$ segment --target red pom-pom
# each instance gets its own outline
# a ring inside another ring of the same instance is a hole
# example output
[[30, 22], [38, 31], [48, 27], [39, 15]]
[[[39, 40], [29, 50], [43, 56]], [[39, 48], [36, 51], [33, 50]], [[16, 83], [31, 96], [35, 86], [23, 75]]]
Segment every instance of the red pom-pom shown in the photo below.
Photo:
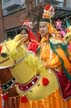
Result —
[[27, 96], [22, 96], [21, 99], [21, 103], [27, 103], [28, 101], [29, 100], [25, 97]]
[[42, 84], [45, 86], [47, 86], [49, 82], [50, 81], [46, 78], [42, 78]]
[[6, 94], [4, 95], [3, 96], [4, 100], [7, 101], [8, 99], [8, 95]]
[[28, 50], [33, 52], [36, 53], [37, 52], [38, 44], [36, 41], [32, 41], [32, 43], [31, 41], [28, 47]]
[[2, 46], [0, 46], [0, 54], [2, 50]]
[[45, 6], [44, 9], [47, 10], [52, 6], [49, 4]]

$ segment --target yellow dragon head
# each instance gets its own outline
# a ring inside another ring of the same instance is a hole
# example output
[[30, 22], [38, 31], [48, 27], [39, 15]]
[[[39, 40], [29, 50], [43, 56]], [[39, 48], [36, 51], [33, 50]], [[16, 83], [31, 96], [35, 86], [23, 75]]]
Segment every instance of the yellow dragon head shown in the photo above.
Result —
[[58, 89], [58, 85], [57, 80], [55, 75], [52, 71], [48, 69], [46, 70], [43, 63], [40, 59], [40, 58], [35, 55], [27, 50], [23, 44], [23, 43], [25, 40], [24, 36], [23, 38], [20, 34], [16, 36], [13, 40], [9, 40], [2, 43], [2, 47], [0, 55], [0, 69], [6, 68], [10, 68], [12, 74], [19, 83], [17, 87], [17, 91], [21, 94], [26, 96], [28, 99], [35, 100], [41, 99], [48, 96], [52, 93], [57, 89]]

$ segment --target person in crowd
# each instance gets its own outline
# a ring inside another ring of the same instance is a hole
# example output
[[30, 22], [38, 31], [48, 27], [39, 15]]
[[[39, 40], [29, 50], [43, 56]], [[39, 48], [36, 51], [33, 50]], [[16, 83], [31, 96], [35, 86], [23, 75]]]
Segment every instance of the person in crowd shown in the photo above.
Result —
[[61, 35], [61, 38], [64, 38], [65, 34], [65, 32], [62, 27], [62, 21], [59, 19], [57, 19], [56, 23], [55, 21], [55, 26], [57, 30], [58, 30]]
[[[24, 40], [23, 44], [27, 49], [28, 51], [34, 54], [37, 54], [37, 49], [39, 44], [36, 39], [36, 35], [33, 33], [32, 29], [32, 25], [29, 21], [28, 19], [28, 21], [24, 21], [22, 27], [21, 26], [21, 31], [20, 35], [24, 37], [25, 38], [25, 42]], [[28, 101], [26, 97], [25, 96], [21, 96], [20, 99], [20, 104], [19, 108], [31, 108], [36, 107], [35, 106], [33, 101]], [[32, 107], [31, 106], [32, 104]]]
[[[47, 6], [45, 6], [41, 21], [39, 23], [39, 31], [41, 38], [40, 42], [38, 46], [38, 48], [40, 47], [39, 53], [40, 53], [39, 55], [41, 60], [43, 60], [44, 64], [44, 65], [46, 69], [49, 68], [49, 71], [51, 75], [51, 71], [52, 69], [55, 74], [57, 78], [57, 79], [60, 89], [56, 90], [56, 92], [55, 92], [48, 97], [44, 99], [33, 101], [29, 101], [29, 104], [26, 99], [22, 99], [22, 101], [25, 100], [25, 102], [24, 107], [22, 103], [20, 107], [20, 108], [24, 108], [22, 107], [29, 108], [48, 108], [46, 107], [51, 108], [56, 108], [54, 107], [58, 108], [69, 107], [71, 106], [71, 99], [69, 99], [71, 96], [71, 85], [70, 80], [71, 80], [69, 76], [70, 76], [71, 65], [68, 59], [66, 50], [64, 44], [64, 43], [60, 38], [60, 33], [56, 30], [52, 24], [51, 18], [54, 16], [54, 10], [53, 5], [52, 7], [49, 3]], [[68, 101], [65, 101], [66, 100]]]
[[[45, 9], [47, 10], [43, 12], [43, 16], [39, 23], [39, 32], [41, 36], [40, 47], [41, 51], [40, 49], [40, 55], [41, 61], [42, 59], [46, 68], [50, 68], [49, 69], [50, 74], [52, 69], [55, 74], [56, 75], [59, 86], [59, 90], [58, 90], [50, 96], [52, 99], [52, 103], [50, 107], [48, 108], [52, 107], [51, 108], [53, 107], [54, 108], [56, 107], [59, 108], [64, 107], [68, 107], [64, 105], [66, 104], [64, 103], [68, 104], [71, 100], [71, 99], [69, 100], [68, 99], [71, 98], [71, 63], [70, 62], [67, 55], [68, 55], [68, 53], [65, 45], [63, 41], [63, 40], [60, 39], [60, 35], [58, 31], [54, 28], [50, 21], [52, 16], [52, 14], [49, 14], [50, 12], [49, 13], [47, 12], [51, 10], [48, 7], [50, 7], [50, 5], [48, 6], [48, 5], [43, 9]], [[51, 15], [49, 18], [44, 16], [48, 16]], [[68, 100], [68, 101], [64, 102], [64, 100]], [[49, 102], [49, 99], [48, 100]]]
[[32, 31], [27, 27], [25, 27], [23, 26], [21, 30], [21, 35], [25, 37], [26, 37], [26, 39], [24, 43], [24, 44], [28, 50], [33, 52], [36, 53], [37, 53], [38, 43], [36, 40], [36, 37]]

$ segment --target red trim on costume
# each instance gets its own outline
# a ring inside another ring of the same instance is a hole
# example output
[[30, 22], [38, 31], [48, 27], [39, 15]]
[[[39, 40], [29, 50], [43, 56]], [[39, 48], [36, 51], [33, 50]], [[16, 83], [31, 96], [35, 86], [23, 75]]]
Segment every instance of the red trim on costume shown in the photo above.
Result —
[[2, 45], [0, 45], [0, 54], [2, 50]]
[[30, 89], [38, 80], [39, 79], [39, 75], [38, 73], [35, 77], [34, 75], [34, 79], [33, 77], [32, 80], [27, 83], [23, 84], [19, 84], [18, 86], [21, 91], [25, 91]]
[[59, 88], [62, 96], [64, 100], [67, 100], [71, 98], [71, 82], [67, 77], [64, 72], [55, 71], [59, 85]]

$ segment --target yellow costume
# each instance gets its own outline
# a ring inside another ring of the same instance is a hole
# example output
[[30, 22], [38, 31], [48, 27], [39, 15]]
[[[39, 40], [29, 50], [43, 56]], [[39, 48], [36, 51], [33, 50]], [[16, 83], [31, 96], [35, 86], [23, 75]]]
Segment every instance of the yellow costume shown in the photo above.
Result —
[[[71, 99], [69, 100], [67, 99], [71, 98], [71, 73], [70, 74], [71, 70], [71, 64], [68, 57], [68, 48], [64, 42], [63, 44], [63, 40], [59, 38], [61, 37], [58, 31], [56, 31], [56, 30], [50, 22], [52, 15], [53, 14], [50, 14], [50, 18], [46, 17], [45, 16], [49, 14], [48, 11], [50, 11], [50, 7], [48, 5], [44, 8], [47, 10], [43, 13], [44, 16], [40, 22], [40, 27], [39, 25], [40, 33], [42, 37], [40, 44], [40, 58], [44, 61], [45, 67], [50, 69], [54, 70], [55, 75], [56, 75], [58, 80], [59, 86], [60, 89], [59, 89], [47, 98], [47, 103], [49, 103], [46, 108], [61, 108], [68, 107], [70, 108], [71, 103]], [[44, 104], [46, 104], [46, 100], [44, 98]], [[47, 30], [46, 28], [47, 26]], [[69, 77], [70, 79], [68, 79]], [[51, 38], [52, 37], [54, 38]]]
[[[48, 42], [48, 38], [45, 36], [44, 36], [41, 41], [40, 44], [40, 48], [41, 46], [40, 51], [40, 58], [43, 60], [46, 67], [46, 68], [51, 68], [51, 69], [59, 71], [59, 72], [63, 70], [62, 67], [62, 65], [59, 57], [58, 56], [58, 55], [63, 59], [65, 68], [68, 70], [68, 71], [70, 75], [71, 65], [67, 57], [61, 47], [58, 47], [56, 50], [58, 54], [57, 56], [55, 53], [54, 54], [50, 47], [50, 43]], [[60, 90], [58, 89], [57, 88], [56, 92], [55, 92], [48, 97], [40, 100], [38, 101], [29, 101], [28, 105], [29, 107], [30, 108], [35, 108], [33, 107], [38, 108], [70, 108], [71, 106], [71, 99], [70, 99], [66, 101], [64, 101], [64, 100], [60, 94]], [[48, 28], [48, 32], [50, 35], [51, 36], [57, 36], [58, 41], [55, 42], [58, 43], [62, 44], [63, 41], [61, 40], [59, 40], [59, 33], [55, 30], [51, 24], [49, 24], [50, 26]], [[22, 107], [23, 108], [22, 104], [20, 108]], [[51, 70], [49, 69], [50, 71], [51, 74]], [[47, 13], [46, 10], [45, 13]]]
[[[18, 36], [14, 38], [16, 39], [10, 40], [2, 44], [2, 47], [0, 59], [0, 67], [1, 69], [6, 68], [10, 68], [12, 74], [15, 78], [19, 84], [17, 88], [18, 91], [20, 95], [24, 95], [30, 100], [38, 100], [44, 98], [48, 96], [52, 93], [58, 89], [58, 85], [57, 80], [55, 75], [52, 70], [50, 74], [48, 69], [46, 70], [43, 63], [37, 56], [32, 53], [28, 52], [26, 48], [23, 45], [24, 37], [21, 37], [19, 34]], [[46, 92], [43, 92], [44, 91]]]

